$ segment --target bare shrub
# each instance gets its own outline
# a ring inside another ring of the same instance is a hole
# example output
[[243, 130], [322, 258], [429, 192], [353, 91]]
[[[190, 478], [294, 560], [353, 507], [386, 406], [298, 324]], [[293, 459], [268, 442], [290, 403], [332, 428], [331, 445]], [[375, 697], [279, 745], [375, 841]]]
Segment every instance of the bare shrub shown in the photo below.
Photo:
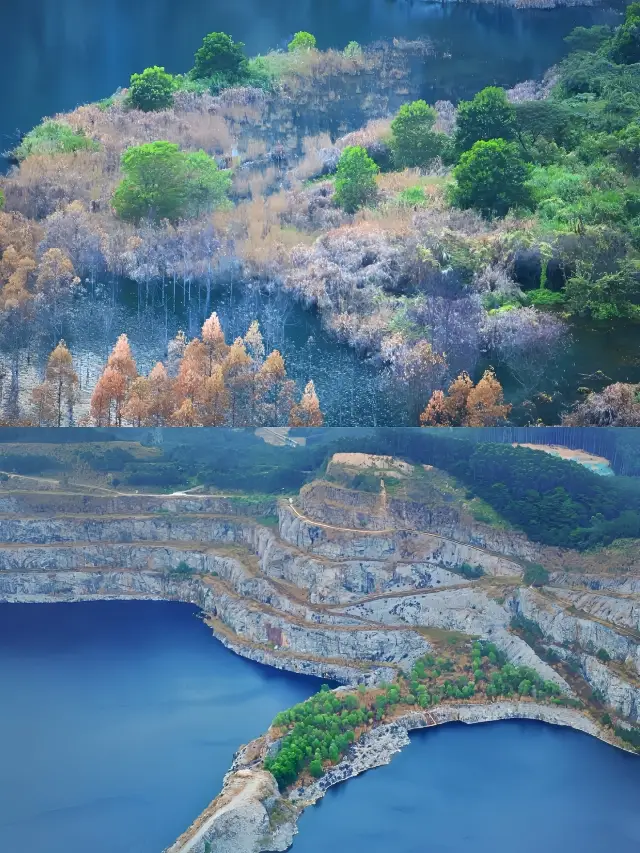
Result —
[[439, 100], [434, 105], [437, 116], [434, 126], [434, 130], [451, 135], [455, 132], [456, 124], [456, 109], [453, 103], [447, 100]]
[[568, 341], [568, 331], [565, 323], [553, 316], [531, 307], [518, 309], [492, 312], [486, 318], [483, 330], [484, 343], [488, 351], [506, 365], [516, 380], [527, 390], [533, 389], [540, 381], [552, 362], [559, 354], [562, 348]]
[[640, 384], [615, 383], [605, 388], [599, 393], [591, 392], [583, 402], [578, 404], [571, 413], [563, 417], [563, 426], [640, 427]]

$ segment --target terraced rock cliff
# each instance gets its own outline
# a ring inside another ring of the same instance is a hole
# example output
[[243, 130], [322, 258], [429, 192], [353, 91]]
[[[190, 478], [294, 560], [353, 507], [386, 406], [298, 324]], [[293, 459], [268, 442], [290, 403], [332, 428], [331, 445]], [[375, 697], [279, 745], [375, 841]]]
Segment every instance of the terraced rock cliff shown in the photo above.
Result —
[[[442, 636], [478, 637], [489, 641], [515, 665], [524, 665], [558, 686], [565, 696], [583, 700], [582, 710], [541, 705], [534, 700], [462, 705], [448, 702], [377, 727], [319, 782], [284, 796], [261, 765], [266, 750], [275, 748], [268, 735], [240, 751], [220, 795], [169, 852], [204, 853], [206, 840], [217, 853], [250, 853], [285, 849], [291, 842], [300, 810], [332, 784], [387, 760], [406, 742], [408, 729], [458, 719], [469, 722], [519, 715], [572, 726], [608, 740], [616, 738], [598, 722], [605, 710], [623, 727], [640, 720], [640, 560], [637, 543], [619, 543], [594, 555], [540, 547], [506, 525], [480, 521], [459, 501], [395, 493], [390, 482], [377, 493], [325, 480], [306, 485], [297, 499], [251, 501], [218, 496], [89, 494], [0, 490], [0, 600], [30, 602], [125, 598], [159, 598], [195, 602], [217, 638], [238, 654], [279, 668], [370, 687], [389, 682], [443, 642]], [[523, 571], [531, 560], [552, 569], [547, 586], [533, 589], [522, 584]]]

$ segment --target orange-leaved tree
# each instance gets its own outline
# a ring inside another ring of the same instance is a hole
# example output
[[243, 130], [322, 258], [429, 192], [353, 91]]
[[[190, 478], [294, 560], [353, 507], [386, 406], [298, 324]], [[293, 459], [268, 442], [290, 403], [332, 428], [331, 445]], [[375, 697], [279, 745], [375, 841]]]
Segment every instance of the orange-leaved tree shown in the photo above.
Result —
[[315, 388], [313, 380], [310, 380], [307, 384], [302, 395], [300, 402], [292, 407], [289, 421], [289, 425], [293, 427], [315, 427], [323, 425], [324, 420], [319, 401]]
[[469, 375], [463, 372], [450, 384], [447, 395], [441, 390], [434, 391], [427, 405], [420, 416], [421, 426], [492, 426], [503, 422], [508, 416], [512, 405], [504, 403], [503, 390], [492, 369], [487, 369], [475, 387]]
[[35, 387], [32, 392], [32, 402], [39, 425], [50, 424], [60, 427], [63, 419], [63, 409], [67, 409], [69, 426], [73, 421], [73, 407], [76, 400], [76, 393], [79, 382], [78, 377], [74, 369], [72, 355], [62, 339], [51, 353], [48, 359], [43, 383]]

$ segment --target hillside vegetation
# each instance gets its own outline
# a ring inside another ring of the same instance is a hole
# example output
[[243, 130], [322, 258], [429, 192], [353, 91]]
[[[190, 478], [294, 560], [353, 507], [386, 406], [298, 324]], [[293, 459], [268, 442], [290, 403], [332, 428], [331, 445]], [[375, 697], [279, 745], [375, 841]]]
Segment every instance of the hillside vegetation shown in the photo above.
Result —
[[[507, 92], [491, 86], [461, 104], [408, 99], [417, 90], [410, 63], [427, 48], [419, 42], [320, 52], [308, 33], [288, 50], [250, 59], [226, 33], [208, 34], [188, 74], [172, 76], [155, 66], [133, 76], [129, 87], [108, 99], [47, 121], [27, 135], [15, 152], [16, 168], [3, 182], [5, 210], [0, 216], [0, 346], [14, 374], [9, 418], [30, 417], [44, 424], [71, 419], [77, 389], [69, 379], [60, 398], [60, 376], [46, 377], [29, 408], [20, 403], [19, 382], [24, 339], [52, 347], [62, 335], [83, 345], [78, 310], [126, 278], [137, 283], [139, 303], [199, 307], [229, 272], [245, 285], [316, 309], [326, 330], [370, 360], [380, 393], [390, 394], [401, 423], [488, 426], [510, 419], [521, 424], [565, 413], [572, 423], [640, 424], [639, 386], [629, 383], [606, 384], [597, 373], [580, 390], [580, 402], [570, 414], [560, 385], [570, 334], [581, 335], [579, 324], [631, 324], [640, 318], [639, 228], [640, 214], [639, 154], [640, 79], [635, 48], [640, 17], [639, 4], [632, 4], [618, 29], [576, 30], [569, 39], [571, 54], [540, 84], [526, 83]], [[114, 350], [103, 372], [93, 378], [82, 415], [93, 423], [246, 425], [266, 422], [314, 424], [290, 413], [294, 397], [313, 376], [299, 377], [296, 390], [279, 360], [276, 388], [272, 365], [251, 349], [259, 331], [248, 314], [243, 327], [255, 330], [212, 358], [198, 358], [199, 342], [177, 337], [168, 347], [182, 362], [178, 399], [163, 404], [161, 391], [179, 372], [170, 359], [149, 371], [118, 370]], [[57, 406], [47, 402], [51, 384], [58, 389]], [[254, 380], [269, 373], [268, 394]], [[336, 383], [357, 382], [355, 376], [336, 375]], [[407, 95], [399, 102], [399, 79]]]

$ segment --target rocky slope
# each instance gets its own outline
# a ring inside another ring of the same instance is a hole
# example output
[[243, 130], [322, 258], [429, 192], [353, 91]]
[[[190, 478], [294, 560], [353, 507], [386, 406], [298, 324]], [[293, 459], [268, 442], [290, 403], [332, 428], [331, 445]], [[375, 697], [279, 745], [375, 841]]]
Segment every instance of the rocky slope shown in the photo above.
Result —
[[[640, 564], [634, 543], [607, 552], [603, 572], [594, 571], [598, 557], [536, 546], [518, 532], [477, 522], [455, 506], [443, 507], [391, 495], [368, 493], [322, 481], [305, 487], [297, 501], [252, 501], [213, 496], [90, 495], [0, 490], [0, 600], [29, 602], [118, 598], [161, 598], [196, 603], [218, 640], [240, 655], [289, 671], [312, 674], [348, 685], [388, 683], [438, 644], [437, 631], [489, 639], [513, 664], [529, 666], [573, 697], [595, 698], [594, 715], [529, 701], [440, 706], [401, 717], [370, 732], [319, 781], [284, 798], [260, 764], [265, 750], [274, 748], [265, 737], [241, 750], [225, 782], [223, 792], [169, 851], [203, 853], [206, 840], [217, 853], [250, 853], [285, 849], [291, 843], [300, 809], [323, 793], [328, 786], [390, 759], [414, 728], [455, 719], [471, 722], [516, 716], [569, 725], [605, 739], [611, 735], [593, 721], [607, 708], [624, 727], [640, 719], [640, 575], [633, 567]], [[554, 569], [543, 590], [522, 586], [522, 570], [532, 558]], [[484, 576], [472, 581], [463, 575], [464, 564], [482, 567]], [[537, 631], [535, 642], [521, 630], [522, 623]], [[618, 573], [610, 568], [620, 554]]]

